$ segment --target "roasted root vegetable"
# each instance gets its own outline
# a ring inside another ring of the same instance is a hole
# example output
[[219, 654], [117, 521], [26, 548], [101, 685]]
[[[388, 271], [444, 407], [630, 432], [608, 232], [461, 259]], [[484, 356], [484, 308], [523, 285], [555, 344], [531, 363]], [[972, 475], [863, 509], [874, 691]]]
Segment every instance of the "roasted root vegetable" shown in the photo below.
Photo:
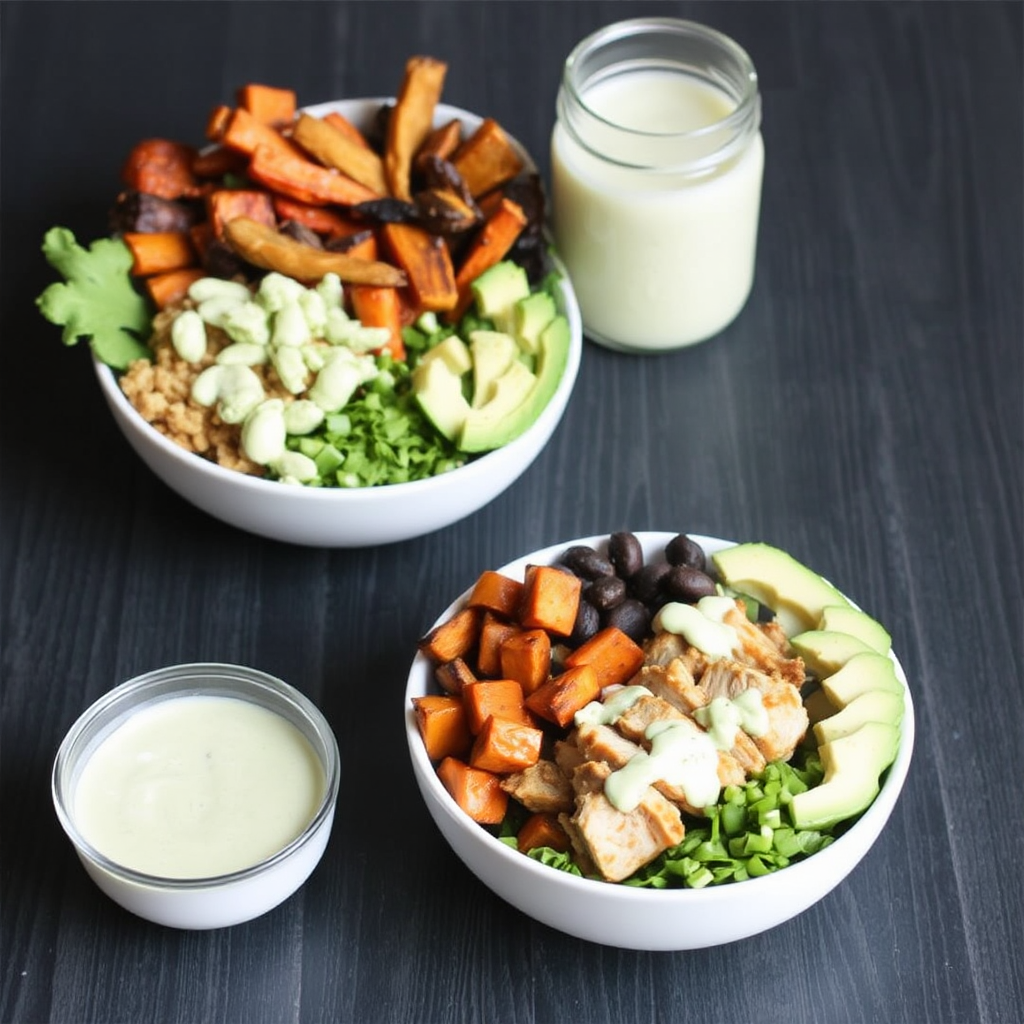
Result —
[[508, 773], [520, 771], [533, 765], [539, 760], [543, 735], [541, 730], [528, 724], [492, 715], [486, 719], [476, 737], [470, 753], [469, 762], [472, 767], [498, 773]]
[[426, 695], [413, 700], [414, 713], [418, 729], [430, 759], [436, 761], [448, 756], [464, 757], [474, 741], [469, 731], [464, 704], [457, 696]]
[[447, 70], [447, 63], [428, 56], [414, 56], [407, 61], [403, 80], [394, 106], [389, 115], [384, 160], [385, 172], [390, 194], [398, 198], [409, 200], [412, 194], [410, 185], [413, 160], [432, 130], [435, 107], [440, 99]]
[[465, 686], [462, 691], [461, 698], [465, 707], [469, 729], [474, 736], [478, 734], [489, 717], [493, 716], [529, 725], [533, 723], [525, 708], [523, 691], [519, 683], [513, 680], [495, 679], [479, 681]]
[[158, 310], [180, 303], [187, 295], [189, 287], [197, 280], [205, 276], [205, 271], [197, 267], [169, 271], [149, 276], [144, 279], [144, 288]]
[[438, 666], [435, 672], [435, 677], [443, 690], [450, 695], [459, 696], [465, 686], [478, 681], [477, 677], [466, 661], [459, 656], [450, 661]]
[[415, 158], [415, 165], [417, 169], [422, 170], [426, 161], [434, 157], [447, 160], [455, 153], [462, 141], [462, 122], [458, 119], [451, 119], [429, 133], [419, 148]]
[[368, 141], [362, 131], [347, 118], [338, 111], [331, 111], [324, 115], [324, 120], [347, 137], [351, 141], [367, 149], [373, 148]]
[[364, 326], [386, 328], [389, 333], [389, 341], [383, 348], [397, 361], [404, 361], [406, 357], [405, 347], [402, 335], [402, 310], [400, 297], [397, 289], [393, 287], [380, 287], [368, 285], [352, 285], [348, 291], [355, 316]]
[[581, 665], [568, 668], [561, 674], [550, 679], [525, 699], [525, 708], [539, 716], [562, 727], [566, 727], [572, 722], [576, 712], [592, 701], [597, 699], [601, 691], [601, 685], [597, 674], [592, 665]]
[[276, 228], [277, 219], [270, 195], [266, 192], [249, 189], [219, 189], [208, 194], [206, 201], [208, 222], [212, 228], [214, 237], [222, 240], [225, 236], [225, 227], [227, 223], [240, 217], [244, 217], [271, 228]]
[[479, 609], [468, 607], [457, 612], [450, 618], [431, 629], [419, 642], [419, 650], [434, 663], [442, 664], [467, 655], [476, 646], [479, 636], [482, 613]]
[[447, 757], [438, 766], [437, 773], [440, 780], [460, 808], [473, 820], [481, 824], [499, 824], [504, 818], [508, 803], [508, 796], [501, 787], [499, 777], [491, 772], [472, 767], [463, 761], [454, 757]]
[[192, 164], [196, 154], [195, 148], [184, 144], [164, 139], [157, 138], [142, 141], [131, 150], [122, 169], [122, 180], [131, 188], [139, 192], [171, 200], [199, 195], [199, 189], [197, 181], [192, 171]]
[[541, 629], [528, 629], [515, 632], [503, 641], [500, 648], [500, 669], [502, 676], [516, 680], [522, 687], [524, 694], [528, 695], [532, 693], [547, 681], [551, 672], [551, 655], [552, 647], [550, 637], [547, 632]]
[[285, 196], [271, 195], [272, 208], [278, 222], [282, 223], [292, 221], [302, 224], [318, 234], [334, 239], [357, 233], [361, 229], [361, 225], [336, 211], [323, 207], [300, 202]]
[[477, 657], [477, 668], [482, 676], [495, 676], [501, 673], [501, 649], [504, 643], [522, 629], [518, 624], [490, 612], [485, 612], [481, 621]]
[[225, 225], [226, 238], [236, 252], [244, 259], [255, 266], [278, 272], [301, 281], [319, 281], [326, 273], [335, 273], [343, 282], [394, 287], [404, 286], [406, 279], [401, 270], [387, 263], [362, 259], [343, 253], [318, 250], [288, 238], [274, 229], [242, 216]]
[[346, 175], [320, 165], [296, 153], [291, 153], [273, 145], [258, 145], [250, 158], [248, 173], [251, 178], [273, 191], [310, 204], [351, 206], [373, 198], [375, 193]]
[[458, 294], [450, 252], [442, 239], [413, 224], [401, 223], [388, 223], [381, 226], [380, 231], [387, 249], [394, 261], [406, 273], [413, 296], [421, 311], [441, 312], [453, 308], [457, 302]]
[[239, 89], [237, 95], [238, 106], [246, 110], [261, 122], [275, 128], [282, 128], [291, 124], [295, 117], [297, 104], [296, 94], [293, 90], [256, 83], [249, 83]]
[[643, 665], [644, 653], [641, 647], [617, 627], [607, 626], [565, 657], [566, 665], [572, 667], [589, 666], [595, 671], [600, 688], [627, 682]]
[[321, 163], [346, 175], [371, 191], [375, 195], [386, 195], [388, 191], [382, 160], [370, 149], [354, 141], [328, 121], [303, 113], [296, 122], [292, 134], [294, 141]]
[[188, 232], [159, 232], [157, 233], [125, 233], [122, 238], [132, 254], [133, 262], [131, 273], [136, 276], [146, 276], [180, 269], [192, 266], [196, 263], [196, 254]]
[[468, 606], [486, 608], [510, 619], [516, 617], [521, 600], [524, 587], [522, 582], [495, 571], [486, 570], [480, 574], [474, 585], [467, 602]]
[[559, 824], [556, 815], [546, 812], [538, 812], [531, 815], [520, 828], [517, 834], [517, 849], [524, 854], [533, 849], [547, 847], [560, 851], [568, 850], [571, 844], [568, 836]]
[[553, 566], [529, 565], [525, 571], [523, 600], [519, 620], [523, 628], [539, 628], [564, 637], [571, 635], [575, 623], [582, 589], [582, 582], [580, 578]]
[[474, 197], [480, 197], [515, 177], [524, 167], [523, 161], [500, 125], [493, 118], [486, 118], [468, 140], [463, 143], [453, 157], [452, 161]]

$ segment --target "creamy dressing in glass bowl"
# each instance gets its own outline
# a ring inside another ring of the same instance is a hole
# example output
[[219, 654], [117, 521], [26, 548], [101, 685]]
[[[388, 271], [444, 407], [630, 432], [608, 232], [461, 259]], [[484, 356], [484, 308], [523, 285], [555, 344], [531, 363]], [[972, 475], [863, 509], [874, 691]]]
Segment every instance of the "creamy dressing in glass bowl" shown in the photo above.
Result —
[[56, 814], [89, 875], [107, 895], [138, 916], [173, 927], [202, 929], [229, 926], [258, 916], [285, 900], [304, 882], [321, 858], [330, 834], [339, 785], [339, 757], [334, 735], [320, 711], [297, 690], [269, 675], [242, 666], [197, 664], [160, 669], [120, 685], [92, 705], [74, 724], [60, 747], [54, 764], [52, 786]]

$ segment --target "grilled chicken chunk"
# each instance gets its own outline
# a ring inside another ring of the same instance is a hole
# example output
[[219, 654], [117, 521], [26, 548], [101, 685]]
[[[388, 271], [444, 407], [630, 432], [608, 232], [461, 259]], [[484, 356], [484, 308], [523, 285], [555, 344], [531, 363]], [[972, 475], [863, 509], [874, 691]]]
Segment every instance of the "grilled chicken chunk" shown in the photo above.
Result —
[[522, 771], [511, 774], [502, 779], [500, 785], [503, 790], [532, 812], [553, 813], [571, 810], [574, 805], [574, 791], [568, 775], [553, 761], [542, 759]]

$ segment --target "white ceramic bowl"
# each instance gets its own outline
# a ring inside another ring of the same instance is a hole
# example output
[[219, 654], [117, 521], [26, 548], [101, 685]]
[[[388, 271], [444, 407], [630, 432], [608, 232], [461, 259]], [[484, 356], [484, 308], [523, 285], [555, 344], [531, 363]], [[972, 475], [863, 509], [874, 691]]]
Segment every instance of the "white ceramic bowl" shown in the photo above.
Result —
[[[463, 813], [442, 785], [426, 754], [411, 705], [411, 698], [438, 691], [429, 661], [417, 654], [408, 677], [405, 708], [407, 739], [416, 780], [432, 818], [456, 854], [483, 883], [518, 910], [549, 926], [576, 937], [615, 947], [645, 950], [684, 950], [720, 945], [763, 932], [798, 915], [839, 885], [864, 857], [885, 826], [903, 786], [910, 763], [914, 741], [914, 713], [910, 690], [906, 690], [899, 751], [873, 804], [847, 832], [819, 853], [770, 875], [704, 889], [650, 890], [580, 878], [545, 866], [503, 844]], [[553, 564], [569, 545], [586, 544], [606, 551], [607, 536], [570, 540], [520, 558], [500, 570], [521, 579], [526, 564]], [[638, 533], [648, 559], [658, 556], [673, 533]], [[709, 554], [732, 544], [718, 539], [694, 536]], [[468, 590], [437, 618], [439, 623], [450, 616], [468, 596]], [[906, 687], [906, 676], [893, 655], [897, 674]]]
[[[138, 916], [162, 925], [184, 929], [211, 929], [234, 925], [262, 915], [292, 895], [306, 880], [322, 857], [332, 828], [340, 777], [339, 753], [333, 732], [320, 711], [300, 691], [273, 677], [246, 667], [217, 664], [171, 666], [148, 673], [115, 687], [86, 710], [68, 732], [57, 753], [52, 774], [52, 795], [57, 816], [90, 877], [111, 899]], [[249, 702], [279, 715], [296, 727], [311, 747], [323, 770], [324, 788], [317, 809], [301, 834], [282, 848], [253, 866], [208, 878], [165, 878], [137, 871], [109, 859], [83, 836], [76, 822], [75, 794], [85, 764], [102, 742], [133, 715], [156, 704], [194, 695], [226, 697]]]
[[[361, 489], [313, 488], [282, 484], [223, 468], [177, 446], [147, 423], [124, 396], [111, 369], [94, 358], [94, 369], [103, 395], [121, 431], [137, 454], [165, 484], [199, 509], [244, 531], [287, 543], [319, 547], [361, 547], [401, 541], [433, 532], [460, 520], [485, 506], [515, 482], [544, 448], [561, 419], [576, 382], [582, 350], [582, 324], [573, 286], [563, 271], [558, 305], [570, 324], [571, 344], [566, 370], [554, 395], [535, 423], [511, 443], [446, 474], [421, 481]], [[365, 125], [384, 99], [361, 99], [328, 103], [308, 108], [316, 116], [335, 109], [356, 123]], [[476, 114], [441, 104], [435, 113], [438, 125], [458, 116], [470, 132], [482, 120]], [[530, 167], [535, 166], [518, 142], [519, 153]]]

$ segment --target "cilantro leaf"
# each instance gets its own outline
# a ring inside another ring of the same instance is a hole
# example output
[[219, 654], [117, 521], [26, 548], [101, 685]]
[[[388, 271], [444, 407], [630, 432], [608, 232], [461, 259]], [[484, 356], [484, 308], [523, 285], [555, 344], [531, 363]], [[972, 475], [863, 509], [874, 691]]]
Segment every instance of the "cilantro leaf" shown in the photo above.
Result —
[[65, 227], [53, 227], [46, 233], [42, 249], [48, 263], [65, 277], [66, 281], [52, 284], [35, 300], [40, 312], [50, 322], [64, 327], [62, 342], [70, 347], [85, 337], [99, 359], [116, 369], [125, 369], [132, 360], [150, 357], [150, 351], [140, 339], [149, 329], [151, 315], [146, 301], [133, 287], [129, 274], [133, 258], [123, 241], [116, 239], [99, 239], [88, 250], [78, 245], [73, 233]]

